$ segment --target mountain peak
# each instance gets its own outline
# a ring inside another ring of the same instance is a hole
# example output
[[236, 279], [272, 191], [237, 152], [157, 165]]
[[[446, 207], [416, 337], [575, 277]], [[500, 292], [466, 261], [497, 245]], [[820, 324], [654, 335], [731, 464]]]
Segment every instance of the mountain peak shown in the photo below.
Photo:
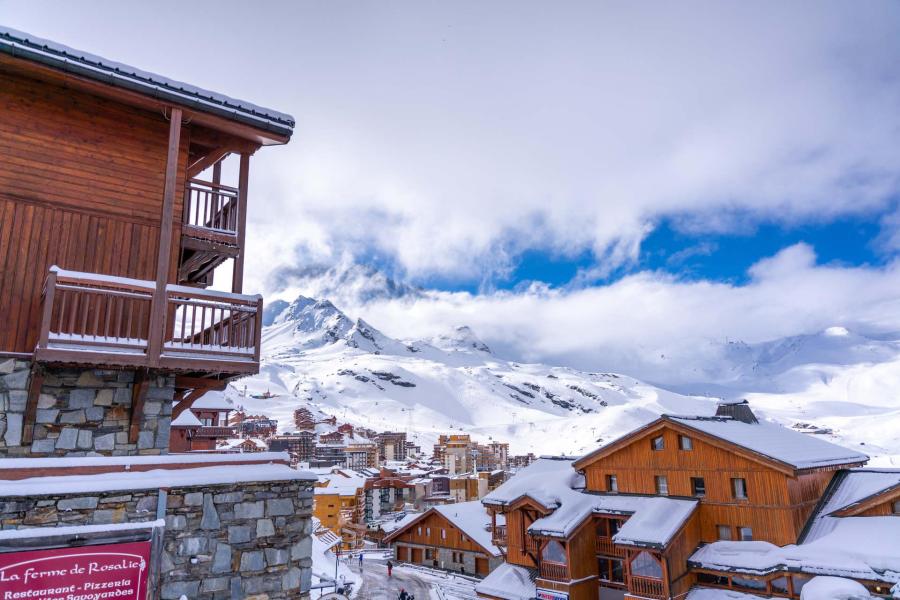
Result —
[[431, 340], [431, 344], [440, 349], [447, 351], [473, 351], [482, 352], [490, 354], [491, 350], [475, 333], [470, 326], [461, 325], [453, 328], [450, 333], [437, 336]]

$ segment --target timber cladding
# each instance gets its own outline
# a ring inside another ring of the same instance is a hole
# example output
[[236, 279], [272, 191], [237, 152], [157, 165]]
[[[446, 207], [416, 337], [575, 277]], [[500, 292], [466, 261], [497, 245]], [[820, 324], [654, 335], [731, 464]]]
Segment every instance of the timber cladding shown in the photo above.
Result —
[[[7, 316], [0, 324], [0, 351], [33, 352], [38, 336], [41, 291], [51, 264], [67, 269], [153, 280], [155, 276], [169, 125], [163, 115], [144, 111], [82, 92], [0, 71], [0, 222], [0, 312]], [[180, 239], [180, 226], [190, 130], [185, 128], [179, 152], [171, 274], [174, 283]]]
[[432, 510], [427, 513], [421, 518], [413, 522], [402, 531], [390, 538], [390, 543], [399, 542], [441, 548], [472, 552], [485, 552], [485, 549], [476, 543], [446, 518], [442, 515]]

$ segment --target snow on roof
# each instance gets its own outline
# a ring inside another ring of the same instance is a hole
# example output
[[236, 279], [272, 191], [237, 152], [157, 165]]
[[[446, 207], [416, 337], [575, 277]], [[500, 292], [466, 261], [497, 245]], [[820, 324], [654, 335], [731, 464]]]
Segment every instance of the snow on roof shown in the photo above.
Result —
[[691, 556], [690, 561], [703, 568], [734, 571], [752, 574], [763, 574], [778, 570], [788, 569], [814, 575], [825, 575], [896, 583], [900, 581], [900, 545], [896, 544], [900, 536], [900, 517], [887, 516], [883, 517], [850, 517], [835, 519], [833, 530], [817, 539], [803, 544], [780, 547], [764, 541], [715, 542], [700, 548]]
[[289, 137], [295, 125], [295, 119], [287, 114], [171, 79], [104, 58], [4, 26], [0, 26], [0, 52], [41, 63], [57, 69], [69, 72], [114, 86], [185, 105], [198, 110], [245, 123]]
[[716, 588], [711, 588], [693, 587], [684, 600], [757, 600], [767, 597], [748, 593]]
[[58, 527], [27, 527], [23, 529], [9, 529], [0, 531], [0, 541], [7, 541], [15, 539], [24, 539], [41, 537], [64, 536], [76, 538], [83, 535], [94, 533], [105, 533], [140, 530], [165, 527], [165, 519], [156, 519], [158, 520], [121, 523], [114, 523], [95, 525], [70, 525]]
[[229, 438], [221, 441], [217, 447], [217, 450], [226, 450], [235, 448], [249, 442], [253, 443], [258, 448], [266, 448], [267, 446], [266, 442], [257, 438]]
[[328, 474], [319, 476], [319, 481], [328, 481], [324, 487], [316, 487], [315, 494], [337, 494], [343, 496], [355, 496], [358, 490], [364, 487], [367, 478], [364, 476], [351, 470], [339, 470]]
[[[12, 469], [52, 469], [70, 467], [96, 467], [138, 465], [194, 464], [238, 462], [246, 463], [249, 457], [231, 454], [190, 452], [181, 454], [126, 456], [81, 456], [47, 457], [0, 458], [0, 471]], [[264, 452], [252, 454], [253, 463], [262, 463], [266, 461], [288, 463], [291, 456], [285, 452]], [[307, 478], [315, 479], [315, 475], [306, 471]]]
[[387, 519], [381, 522], [381, 528], [384, 533], [388, 535], [401, 528], [404, 527], [411, 522], [420, 517], [424, 513], [408, 513], [393, 519]]
[[900, 485], [900, 469], [855, 469], [842, 472], [836, 476], [834, 483], [826, 492], [828, 494], [825, 500], [817, 509], [810, 521], [809, 529], [803, 537], [804, 542], [812, 541], [832, 531], [838, 520], [832, 514], [891, 488]]
[[752, 451], [800, 469], [866, 462], [870, 458], [866, 455], [834, 444], [812, 435], [798, 432], [773, 423], [762, 421], [752, 424], [726, 417], [703, 417], [665, 416], [670, 420], [740, 446]]
[[[146, 471], [131, 471], [81, 475], [35, 477], [18, 480], [3, 480], [0, 486], [0, 497], [17, 497], [144, 489], [185, 487], [267, 481], [315, 480], [311, 474], [293, 469], [284, 464], [259, 464], [249, 469], [230, 466], [216, 466], [179, 469], [157, 469]], [[14, 459], [20, 461], [27, 459]]]
[[201, 427], [202, 423], [192, 411], [188, 410], [184, 410], [179, 416], [172, 420], [170, 425], [173, 427]]
[[489, 528], [491, 519], [484, 506], [478, 501], [465, 502], [435, 506], [434, 510], [443, 516], [468, 537], [495, 556], [500, 556], [500, 550], [492, 542], [492, 536]]
[[209, 391], [192, 403], [191, 408], [205, 410], [235, 410], [235, 406], [231, 400], [227, 398], [225, 394], [219, 391]]
[[536, 587], [535, 582], [536, 574], [534, 570], [504, 562], [474, 587], [477, 593], [486, 595], [504, 600], [532, 600], [536, 595]]
[[557, 537], [568, 537], [586, 518], [595, 513], [628, 514], [629, 518], [613, 539], [619, 543], [637, 545], [665, 546], [697, 507], [697, 500], [660, 497], [585, 493], [576, 488], [583, 487], [583, 477], [572, 468], [573, 459], [541, 458], [520, 471], [508, 481], [486, 496], [481, 502], [490, 505], [507, 505], [526, 495], [553, 513], [535, 521], [528, 529], [529, 533]]
[[801, 600], [813, 599], [818, 600], [857, 600], [871, 597], [867, 589], [860, 583], [850, 579], [827, 576], [816, 576], [804, 585], [801, 594]]

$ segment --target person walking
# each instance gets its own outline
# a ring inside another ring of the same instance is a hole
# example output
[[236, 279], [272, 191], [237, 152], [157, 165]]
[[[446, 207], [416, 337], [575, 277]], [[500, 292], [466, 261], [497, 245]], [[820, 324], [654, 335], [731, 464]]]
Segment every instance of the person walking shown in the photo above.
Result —
[[388, 577], [392, 577], [392, 571], [393, 565], [392, 561], [388, 560], [387, 563], [387, 567]]
[[360, 571], [362, 570], [363, 566], [363, 554], [364, 553], [360, 552], [358, 558], [358, 563]]

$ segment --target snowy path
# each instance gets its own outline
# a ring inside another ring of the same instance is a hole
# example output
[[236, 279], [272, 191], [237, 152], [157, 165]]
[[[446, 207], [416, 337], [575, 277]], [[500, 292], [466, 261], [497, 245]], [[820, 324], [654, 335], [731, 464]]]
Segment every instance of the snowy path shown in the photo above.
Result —
[[[397, 598], [401, 588], [415, 596], [416, 600], [470, 600], [475, 598], [474, 581], [470, 578], [460, 577], [433, 570], [404, 565], [394, 566], [392, 577], [388, 579], [385, 560], [367, 559], [362, 570], [363, 583], [356, 598], [358, 600], [393, 600]], [[359, 573], [359, 568], [354, 561], [352, 571]]]

